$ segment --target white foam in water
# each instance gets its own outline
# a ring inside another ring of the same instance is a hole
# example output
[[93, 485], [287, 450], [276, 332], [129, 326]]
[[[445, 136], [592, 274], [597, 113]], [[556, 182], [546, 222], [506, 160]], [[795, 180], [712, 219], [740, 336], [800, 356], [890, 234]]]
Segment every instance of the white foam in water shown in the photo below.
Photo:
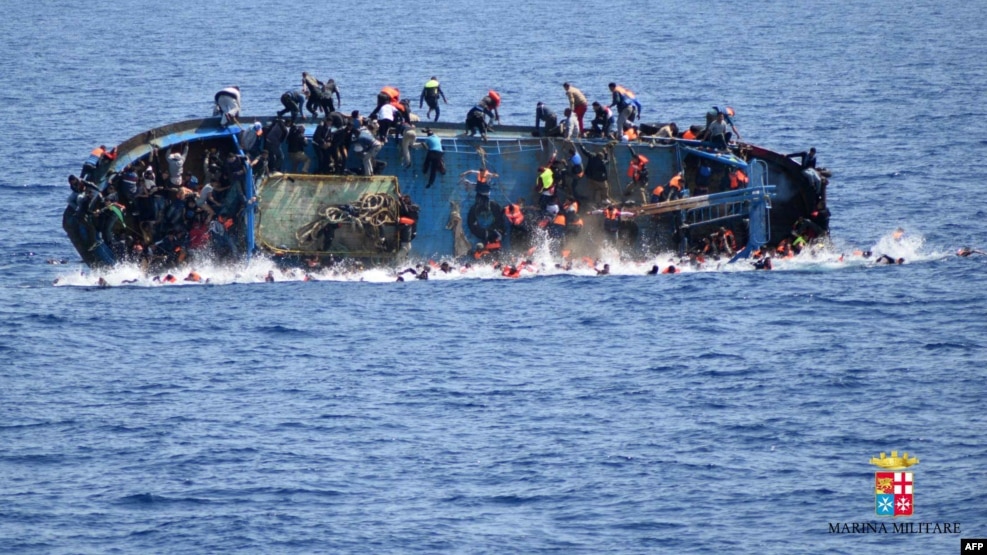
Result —
[[[425, 265], [431, 266], [428, 280], [505, 279], [500, 268], [489, 262], [464, 264], [450, 261], [451, 273], [442, 272], [437, 261], [410, 260], [396, 267], [378, 267], [363, 269], [348, 264], [311, 271], [300, 268], [282, 270], [269, 258], [255, 255], [248, 264], [229, 264], [210, 261], [180, 266], [169, 271], [145, 275], [137, 265], [122, 264], [107, 270], [86, 270], [59, 275], [53, 285], [90, 287], [103, 285], [145, 287], [211, 285], [221, 285], [237, 283], [265, 283], [270, 273], [275, 282], [294, 281], [333, 281], [383, 283], [396, 282], [400, 272], [410, 269], [420, 272]], [[950, 256], [948, 251], [924, 251], [925, 241], [921, 234], [903, 231], [899, 228], [883, 236], [870, 248], [838, 247], [828, 244], [815, 246], [792, 258], [773, 258], [773, 271], [809, 270], [828, 271], [844, 268], [873, 266], [877, 258], [887, 255], [894, 259], [903, 258], [906, 264], [933, 261]], [[610, 275], [646, 275], [655, 264], [662, 270], [674, 265], [681, 273], [754, 271], [751, 261], [741, 260], [731, 265], [726, 257], [719, 260], [709, 259], [698, 269], [672, 252], [663, 253], [644, 261], [621, 260], [615, 249], [604, 248], [598, 260], [574, 259], [569, 270], [558, 267], [562, 262], [546, 239], [527, 259], [532, 263], [522, 269], [520, 279], [556, 275], [597, 276], [605, 263], [610, 266]], [[198, 273], [202, 281], [185, 281], [192, 272]], [[414, 275], [405, 272], [404, 281], [417, 281]], [[872, 255], [866, 258], [859, 253], [870, 250]], [[174, 276], [175, 282], [165, 281], [168, 275]]]

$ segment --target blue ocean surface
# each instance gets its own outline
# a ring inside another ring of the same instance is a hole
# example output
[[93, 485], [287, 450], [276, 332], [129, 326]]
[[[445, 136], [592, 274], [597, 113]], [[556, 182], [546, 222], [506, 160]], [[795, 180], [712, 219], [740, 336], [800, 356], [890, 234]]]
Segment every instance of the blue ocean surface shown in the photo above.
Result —
[[[59, 1], [5, 4], [0, 26], [1, 234], [0, 245], [0, 553], [52, 553], [956, 553], [961, 537], [986, 537], [987, 256], [956, 257], [962, 245], [987, 250], [983, 160], [987, 159], [987, 40], [977, 2], [743, 3], [541, 2], [507, 3], [211, 3], [185, 6], [127, 0], [101, 4]], [[428, 77], [437, 74], [449, 99], [442, 119], [458, 121], [489, 87], [503, 92], [503, 122], [527, 125], [539, 100], [561, 110], [564, 80], [605, 101], [608, 81], [619, 81], [639, 93], [646, 121], [699, 122], [710, 105], [733, 105], [744, 139], [785, 153], [815, 147], [831, 172], [832, 247], [756, 273], [743, 263], [672, 275], [645, 275], [651, 264], [612, 260], [613, 275], [550, 268], [509, 281], [490, 268], [398, 283], [392, 269], [320, 275], [312, 282], [276, 271], [276, 283], [263, 282], [274, 265], [260, 258], [247, 266], [199, 268], [211, 283], [161, 285], [127, 267], [100, 275], [84, 268], [60, 227], [67, 180], [96, 144], [112, 145], [164, 123], [208, 115], [215, 90], [238, 83], [247, 115], [273, 115], [282, 92], [299, 84], [301, 70], [338, 80], [344, 110], [371, 108], [378, 88], [391, 83], [414, 96]], [[873, 457], [895, 450], [915, 455], [915, 516], [893, 520], [875, 515]], [[960, 523], [961, 534], [835, 533], [832, 523]], [[850, 253], [864, 249], [907, 259], [902, 266], [877, 266]]]

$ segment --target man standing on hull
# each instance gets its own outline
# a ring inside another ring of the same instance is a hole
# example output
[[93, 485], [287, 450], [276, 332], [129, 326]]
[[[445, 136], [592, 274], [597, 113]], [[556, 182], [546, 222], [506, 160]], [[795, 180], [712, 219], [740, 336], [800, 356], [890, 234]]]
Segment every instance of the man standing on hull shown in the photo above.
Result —
[[425, 118], [430, 118], [433, 109], [435, 113], [434, 121], [438, 121], [440, 114], [439, 99], [448, 104], [446, 98], [436, 77], [432, 76], [425, 84], [421, 93], [419, 101], [419, 106], [420, 110], [424, 101], [429, 107]]

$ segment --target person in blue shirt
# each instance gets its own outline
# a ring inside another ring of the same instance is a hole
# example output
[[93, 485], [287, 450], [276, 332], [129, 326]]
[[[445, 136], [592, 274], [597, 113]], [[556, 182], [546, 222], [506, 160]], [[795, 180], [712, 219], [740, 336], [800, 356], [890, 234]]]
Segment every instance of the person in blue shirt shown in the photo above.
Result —
[[429, 180], [425, 188], [429, 188], [434, 184], [437, 172], [446, 175], [446, 170], [444, 162], [444, 154], [441, 139], [435, 135], [431, 129], [425, 129], [426, 137], [424, 141], [427, 151], [422, 170], [422, 174], [429, 173]]

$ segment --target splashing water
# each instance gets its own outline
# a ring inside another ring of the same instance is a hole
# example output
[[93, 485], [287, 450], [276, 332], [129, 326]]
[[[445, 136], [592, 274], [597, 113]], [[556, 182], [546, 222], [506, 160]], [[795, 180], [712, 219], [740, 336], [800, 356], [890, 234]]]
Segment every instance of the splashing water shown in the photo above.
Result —
[[[624, 260], [614, 248], [603, 248], [598, 259], [565, 260], [557, 255], [549, 242], [545, 241], [528, 256], [498, 264], [494, 262], [459, 262], [448, 259], [449, 271], [440, 270], [440, 261], [424, 260], [410, 260], [397, 266], [364, 268], [354, 263], [344, 263], [327, 269], [283, 268], [267, 256], [255, 256], [248, 263], [230, 264], [208, 260], [201, 263], [188, 264], [157, 273], [146, 273], [136, 264], [122, 264], [109, 269], [60, 274], [54, 281], [54, 286], [131, 286], [140, 287], [214, 285], [295, 281], [328, 281], [382, 283], [396, 282], [402, 274], [405, 281], [419, 281], [408, 270], [418, 274], [428, 267], [428, 280], [510, 279], [503, 274], [504, 265], [522, 265], [518, 278], [565, 275], [592, 277], [607, 277], [600, 274], [605, 264], [609, 266], [609, 275], [629, 275], [646, 276], [655, 265], [662, 271], [674, 265], [678, 273], [717, 272], [743, 272], [755, 270], [750, 260], [740, 260], [730, 265], [728, 258], [708, 259], [703, 264], [696, 264], [671, 252], [661, 253], [645, 260], [636, 261]], [[790, 258], [773, 258], [774, 271], [831, 271], [845, 268], [873, 266], [881, 255], [904, 259], [906, 263], [920, 263], [940, 260], [950, 256], [950, 250], [925, 250], [925, 239], [920, 233], [903, 232], [900, 228], [881, 237], [869, 248], [846, 246], [838, 247], [830, 243], [815, 245]]]

